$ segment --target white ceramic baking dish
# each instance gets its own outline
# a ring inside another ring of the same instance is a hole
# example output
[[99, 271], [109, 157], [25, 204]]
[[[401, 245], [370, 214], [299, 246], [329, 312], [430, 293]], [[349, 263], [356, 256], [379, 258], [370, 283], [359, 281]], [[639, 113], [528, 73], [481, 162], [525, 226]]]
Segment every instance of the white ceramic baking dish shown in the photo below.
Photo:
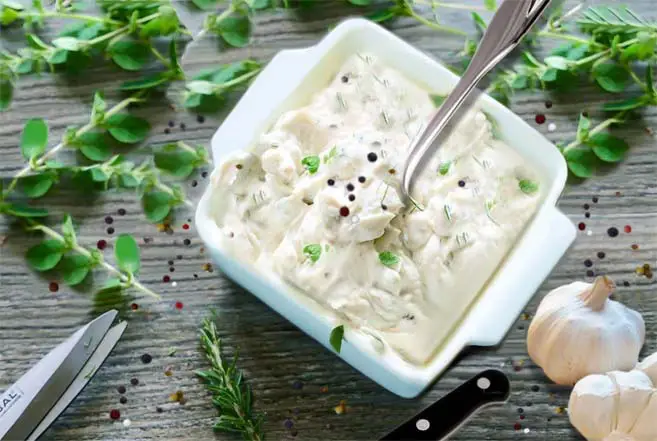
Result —
[[[372, 337], [356, 330], [347, 329], [340, 357], [367, 376], [389, 390], [403, 397], [414, 397], [434, 381], [466, 346], [490, 346], [498, 344], [541, 284], [574, 240], [576, 232], [574, 226], [555, 206], [565, 184], [567, 173], [565, 161], [555, 146], [513, 113], [490, 97], [482, 95], [480, 99], [484, 110], [497, 120], [503, 139], [529, 161], [541, 176], [541, 205], [512, 250], [445, 342], [427, 364], [419, 366], [408, 363], [387, 347], [375, 347]], [[347, 58], [357, 52], [371, 53], [432, 92], [445, 94], [457, 83], [457, 77], [445, 67], [376, 24], [362, 19], [350, 19], [339, 25], [316, 46], [305, 49], [283, 51], [276, 55], [252, 85], [212, 138], [212, 152], [216, 163], [231, 151], [247, 149], [285, 112], [307, 104], [315, 92], [327, 86]], [[196, 219], [198, 231], [213, 259], [223, 272], [326, 347], [330, 349], [329, 336], [338, 318], [298, 291], [236, 260], [222, 250], [218, 240], [221, 234], [212, 214], [220, 204], [208, 186], [197, 208]]]

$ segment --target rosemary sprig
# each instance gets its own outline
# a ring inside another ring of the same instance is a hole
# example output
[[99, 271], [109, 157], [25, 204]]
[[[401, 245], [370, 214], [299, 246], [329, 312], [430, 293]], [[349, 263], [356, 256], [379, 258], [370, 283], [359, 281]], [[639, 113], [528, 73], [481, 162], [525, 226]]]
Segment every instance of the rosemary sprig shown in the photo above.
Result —
[[200, 339], [201, 347], [210, 365], [210, 369], [195, 372], [203, 380], [213, 397], [213, 403], [220, 413], [214, 426], [215, 430], [219, 431], [240, 433], [245, 441], [260, 441], [264, 440], [263, 424], [264, 420], [263, 416], [254, 412], [252, 408], [252, 390], [244, 381], [242, 371], [236, 367], [237, 359], [237, 354], [230, 363], [224, 360], [222, 353], [221, 340], [217, 333], [214, 317], [204, 319], [200, 332]]

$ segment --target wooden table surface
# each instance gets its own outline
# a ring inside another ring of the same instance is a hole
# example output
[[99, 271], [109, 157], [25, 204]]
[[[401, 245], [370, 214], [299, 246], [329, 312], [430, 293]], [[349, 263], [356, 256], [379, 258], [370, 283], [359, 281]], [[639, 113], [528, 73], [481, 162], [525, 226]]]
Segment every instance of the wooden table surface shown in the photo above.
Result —
[[[499, 348], [468, 350], [435, 385], [417, 400], [397, 398], [353, 369], [216, 271], [209, 273], [202, 268], [209, 260], [194, 230], [192, 209], [177, 211], [173, 234], [162, 233], [145, 220], [138, 200], [133, 193], [113, 192], [91, 195], [61, 186], [41, 202], [56, 214], [71, 213], [79, 224], [81, 243], [92, 248], [102, 238], [110, 243], [104, 254], [112, 260], [112, 242], [119, 233], [132, 233], [141, 243], [143, 266], [139, 280], [165, 298], [158, 303], [142, 297], [118, 302], [129, 325], [117, 347], [90, 384], [43, 438], [48, 440], [197, 439], [236, 439], [226, 434], [214, 434], [211, 428], [216, 412], [193, 371], [207, 366], [197, 347], [197, 327], [212, 307], [219, 313], [218, 326], [229, 354], [239, 347], [240, 362], [255, 392], [258, 410], [266, 413], [268, 439], [337, 440], [364, 440], [377, 438], [482, 369], [499, 367], [511, 377], [513, 392], [507, 405], [485, 409], [451, 438], [457, 440], [579, 440], [564, 410], [570, 390], [552, 385], [528, 358], [525, 344], [528, 316], [520, 317]], [[618, 132], [633, 145], [627, 161], [583, 183], [570, 182], [559, 205], [575, 223], [584, 222], [592, 234], [579, 233], [575, 244], [545, 282], [526, 311], [530, 317], [543, 295], [555, 287], [576, 280], [591, 280], [583, 261], [591, 258], [595, 274], [607, 273], [620, 284], [616, 297], [644, 314], [648, 330], [644, 355], [657, 351], [657, 299], [654, 281], [634, 274], [636, 266], [655, 262], [657, 251], [657, 158], [654, 138], [645, 128], [657, 123], [657, 110], [651, 108], [636, 122]], [[0, 390], [4, 390], [41, 357], [102, 309], [90, 291], [75, 291], [62, 285], [56, 293], [49, 292], [50, 279], [28, 270], [23, 252], [38, 239], [0, 220], [0, 234], [5, 237], [0, 249]], [[102, 61], [78, 78], [48, 75], [21, 77], [12, 110], [0, 114], [0, 175], [7, 179], [24, 166], [17, 144], [22, 126], [28, 118], [45, 117], [56, 140], [67, 126], [87, 121], [92, 92], [103, 88], [111, 101], [119, 96], [112, 90], [128, 76]], [[350, 12], [338, 2], [322, 2], [317, 13], [298, 16], [284, 11], [259, 15], [253, 43], [248, 48], [219, 51], [214, 43], [202, 42], [186, 56], [185, 68], [193, 70], [250, 56], [266, 61], [281, 49], [309, 46], [319, 40], [330, 25]], [[539, 92], [518, 94], [513, 103], [512, 110], [554, 142], [573, 139], [578, 112], [595, 110], [604, 97], [591, 85], [566, 96], [551, 96]], [[178, 140], [207, 145], [220, 119], [200, 123], [194, 114], [171, 109], [166, 99], [151, 102], [137, 111], [153, 124], [152, 146]], [[437, 33], [408, 18], [393, 23], [395, 33], [438, 59], [450, 60], [462, 44], [462, 38]], [[467, 11], [444, 10], [444, 20], [472, 31]], [[636, 11], [653, 16], [652, 0], [628, 1]], [[2, 31], [0, 43], [10, 46], [20, 39], [20, 31]], [[199, 173], [197, 188], [185, 183], [192, 201], [207, 183]], [[542, 112], [557, 129], [548, 133], [548, 124], [536, 125], [534, 117]], [[171, 402], [170, 394], [182, 390], [186, 404]], [[349, 411], [339, 416], [333, 409], [344, 399]], [[118, 386], [126, 386], [127, 403], [119, 404]], [[618, 237], [610, 238], [605, 231], [613, 225], [622, 231]], [[115, 233], [107, 234], [106, 216], [113, 216]], [[110, 409], [120, 409], [121, 419], [113, 422], [109, 416]], [[585, 219], [583, 204], [590, 204], [591, 219]], [[141, 355], [152, 354], [152, 363], [142, 363]], [[164, 130], [170, 120], [177, 124], [167, 135]], [[622, 232], [625, 225], [632, 225], [631, 235]], [[135, 312], [128, 307], [133, 301], [140, 306]], [[127, 211], [124, 217], [116, 214], [121, 207]], [[597, 257], [598, 251], [607, 253], [603, 260]], [[547, 110], [546, 98], [555, 103]], [[167, 274], [173, 283], [162, 282]], [[96, 282], [106, 276], [98, 272]]]

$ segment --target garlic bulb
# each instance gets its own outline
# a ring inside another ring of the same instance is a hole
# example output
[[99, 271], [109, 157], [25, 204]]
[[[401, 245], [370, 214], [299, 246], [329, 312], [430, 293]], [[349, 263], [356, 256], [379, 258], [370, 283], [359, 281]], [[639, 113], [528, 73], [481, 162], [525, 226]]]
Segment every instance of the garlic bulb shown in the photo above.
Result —
[[638, 365], [636, 370], [625, 372], [616, 371], [601, 375], [590, 375], [579, 381], [575, 386], [570, 398], [568, 413], [573, 426], [589, 441], [657, 441], [657, 375], [657, 353]]
[[637, 363], [639, 353], [645, 339], [645, 324], [640, 314], [615, 301], [608, 299], [614, 288], [613, 282], [607, 277], [598, 277], [592, 285], [582, 282], [575, 282], [558, 288], [549, 293], [542, 301], [530, 326], [528, 333], [528, 351], [532, 360], [543, 369], [546, 375], [557, 384], [572, 385], [587, 375], [618, 370], [631, 370]]

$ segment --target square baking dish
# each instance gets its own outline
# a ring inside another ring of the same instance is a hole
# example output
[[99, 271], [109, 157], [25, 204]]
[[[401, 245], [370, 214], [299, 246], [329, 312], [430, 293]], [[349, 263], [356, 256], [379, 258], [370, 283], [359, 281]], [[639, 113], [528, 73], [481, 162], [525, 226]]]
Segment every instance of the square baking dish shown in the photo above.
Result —
[[[492, 346], [498, 344], [541, 284], [572, 243], [576, 234], [575, 226], [555, 206], [567, 179], [567, 165], [556, 147], [512, 112], [487, 95], [478, 98], [483, 110], [496, 120], [504, 141], [526, 159], [541, 177], [540, 202], [535, 214], [505, 259], [428, 363], [418, 366], [408, 362], [370, 335], [347, 328], [340, 357], [367, 376], [392, 392], [406, 398], [415, 397], [441, 374], [466, 346]], [[459, 79], [444, 66], [376, 24], [364, 19], [350, 19], [340, 24], [317, 45], [306, 49], [283, 51], [276, 55], [254, 82], [212, 138], [212, 155], [217, 163], [230, 152], [248, 149], [285, 112], [306, 105], [314, 93], [327, 86], [349, 56], [360, 52], [373, 54], [383, 62], [434, 93], [447, 94]], [[221, 233], [213, 215], [221, 205], [210, 184], [205, 190], [196, 211], [197, 229], [213, 259], [225, 274], [330, 350], [329, 336], [332, 328], [339, 323], [339, 318], [296, 289], [237, 260], [222, 250], [219, 240]]]

